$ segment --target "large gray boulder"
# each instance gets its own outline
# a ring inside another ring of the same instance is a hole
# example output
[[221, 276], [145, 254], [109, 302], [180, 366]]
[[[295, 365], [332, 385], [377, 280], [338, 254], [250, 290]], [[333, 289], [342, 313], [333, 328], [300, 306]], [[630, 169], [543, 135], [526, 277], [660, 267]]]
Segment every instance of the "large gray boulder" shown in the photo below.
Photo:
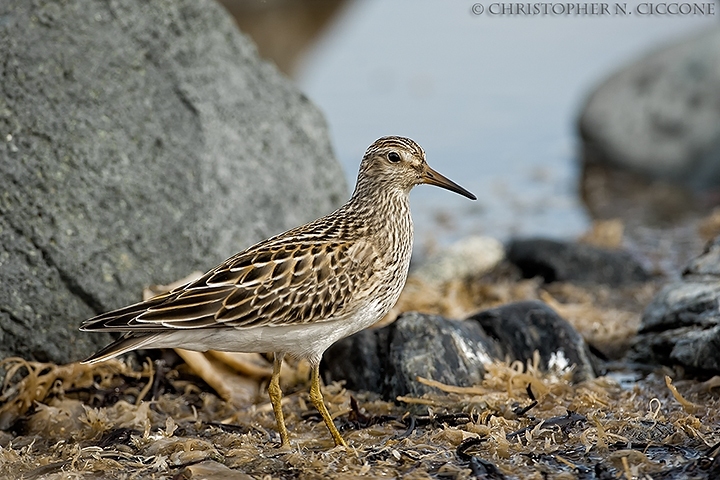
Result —
[[694, 37], [651, 54], [619, 71], [606, 80], [590, 96], [581, 114], [579, 122], [584, 145], [584, 162], [615, 167], [652, 179], [661, 179], [700, 189], [720, 186], [720, 75], [720, 28], [714, 28]]
[[258, 58], [254, 47], [220, 6], [208, 0], [114, 1], [69, 0], [61, 3], [6, 0], [0, 4], [0, 358], [12, 355], [58, 362], [77, 361], [109, 340], [109, 336], [79, 333], [76, 327], [85, 317], [138, 300], [144, 285], [174, 281], [194, 270], [205, 270], [257, 240], [328, 213], [346, 198], [347, 189], [341, 169], [333, 157], [323, 116], [277, 69]]

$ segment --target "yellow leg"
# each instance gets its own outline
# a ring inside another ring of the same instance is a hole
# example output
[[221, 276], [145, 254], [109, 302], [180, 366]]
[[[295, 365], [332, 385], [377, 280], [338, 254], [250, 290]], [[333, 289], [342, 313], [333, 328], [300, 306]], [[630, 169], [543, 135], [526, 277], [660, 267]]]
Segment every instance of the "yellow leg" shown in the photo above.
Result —
[[289, 447], [289, 438], [287, 429], [285, 425], [281, 403], [282, 395], [282, 391], [279, 384], [280, 372], [282, 365], [284, 354], [275, 352], [274, 356], [273, 373], [268, 388], [268, 392], [273, 408], [277, 424], [278, 432], [281, 438], [281, 447]]
[[319, 363], [313, 366], [310, 391], [310, 399], [321, 415], [334, 440], [336, 446], [341, 445], [347, 447], [346, 443], [341, 436], [338, 431], [325, 405], [320, 386]]

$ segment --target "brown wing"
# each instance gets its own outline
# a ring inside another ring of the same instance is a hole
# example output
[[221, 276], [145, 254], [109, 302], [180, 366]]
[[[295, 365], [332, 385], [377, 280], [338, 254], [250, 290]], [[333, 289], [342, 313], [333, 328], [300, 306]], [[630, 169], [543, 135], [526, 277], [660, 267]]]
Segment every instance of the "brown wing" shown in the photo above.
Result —
[[82, 323], [81, 330], [132, 331], [155, 331], [169, 329], [204, 328], [299, 324], [325, 320], [342, 315], [351, 297], [355, 302], [374, 273], [378, 255], [370, 241], [358, 240], [351, 243], [321, 241], [308, 239], [300, 243], [296, 238], [286, 242], [281, 239], [262, 243], [236, 255], [195, 281], [149, 300], [92, 318]]

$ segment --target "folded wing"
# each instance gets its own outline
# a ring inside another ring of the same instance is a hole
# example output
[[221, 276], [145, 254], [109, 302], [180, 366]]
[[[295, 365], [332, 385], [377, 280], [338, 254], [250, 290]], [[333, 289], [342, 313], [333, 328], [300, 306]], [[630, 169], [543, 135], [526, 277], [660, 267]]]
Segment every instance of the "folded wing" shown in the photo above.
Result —
[[276, 241], [271, 244], [260, 244], [236, 255], [207, 273], [197, 280], [145, 301], [97, 316], [82, 323], [81, 330], [92, 331], [132, 331], [138, 333], [148, 333], [177, 329], [185, 329], [298, 324], [326, 320], [342, 316], [350, 301], [361, 301], [363, 289], [373, 275], [378, 256], [372, 244], [362, 240], [352, 242], [312, 241], [298, 242], [297, 238], [288, 242]]

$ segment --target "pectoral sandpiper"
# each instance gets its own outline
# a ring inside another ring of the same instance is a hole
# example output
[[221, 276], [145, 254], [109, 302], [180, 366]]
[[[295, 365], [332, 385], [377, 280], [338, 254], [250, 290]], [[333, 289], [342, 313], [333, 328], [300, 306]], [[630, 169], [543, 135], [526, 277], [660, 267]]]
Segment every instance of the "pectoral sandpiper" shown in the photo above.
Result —
[[319, 366], [323, 352], [336, 341], [372, 325], [384, 316], [396, 302], [406, 281], [413, 243], [413, 227], [409, 205], [409, 193], [416, 184], [430, 184], [445, 188], [474, 200], [473, 194], [433, 170], [427, 165], [424, 150], [411, 139], [389, 135], [379, 139], [367, 149], [362, 160], [354, 193], [348, 202], [331, 214], [263, 241], [231, 257], [196, 280], [154, 298], [88, 319], [81, 326], [82, 331], [108, 331], [125, 332], [118, 340], [83, 362], [99, 362], [138, 348], [181, 348], [200, 351], [215, 350], [238, 352], [274, 352], [274, 369], [268, 389], [283, 447], [290, 445], [282, 411], [279, 375], [284, 355], [307, 359], [312, 367], [310, 399], [321, 415], [337, 445], [346, 445], [325, 406], [320, 387]]

